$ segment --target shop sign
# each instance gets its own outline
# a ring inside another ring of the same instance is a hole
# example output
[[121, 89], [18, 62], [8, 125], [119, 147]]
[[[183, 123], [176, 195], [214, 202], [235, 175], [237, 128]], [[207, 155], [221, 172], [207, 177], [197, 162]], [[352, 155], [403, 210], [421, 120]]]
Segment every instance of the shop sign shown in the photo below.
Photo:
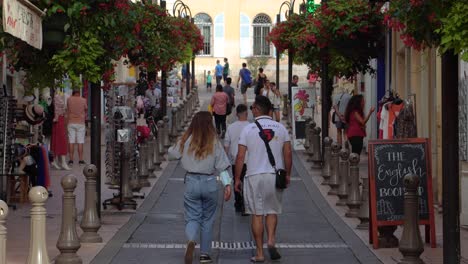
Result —
[[25, 0], [20, 1], [18, 0], [3, 0], [3, 30], [8, 33], [26, 42], [37, 49], [42, 49], [42, 23], [41, 16], [38, 11], [34, 10], [33, 5]]
[[308, 87], [292, 87], [292, 92], [293, 98], [292, 105], [291, 109], [293, 118], [293, 148], [296, 150], [304, 150], [306, 128], [305, 121], [308, 116], [313, 118], [314, 114], [315, 97], [314, 88]]

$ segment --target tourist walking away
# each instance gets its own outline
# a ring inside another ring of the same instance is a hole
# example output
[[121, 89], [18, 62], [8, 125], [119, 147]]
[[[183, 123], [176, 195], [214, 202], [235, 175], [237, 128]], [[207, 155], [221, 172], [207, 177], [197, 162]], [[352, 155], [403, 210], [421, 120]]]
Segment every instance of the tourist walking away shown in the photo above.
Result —
[[[237, 155], [239, 138], [242, 131], [246, 126], [250, 124], [248, 121], [248, 110], [246, 104], [239, 104], [236, 108], [236, 113], [238, 120], [228, 126], [224, 142], [224, 146], [232, 165], [232, 174], [235, 175], [235, 162]], [[234, 206], [236, 212], [242, 213], [243, 216], [248, 215], [245, 212], [244, 200], [243, 199], [242, 190], [238, 191], [235, 191], [234, 195], [235, 197], [235, 202]], [[247, 167], [246, 168], [247, 154], [246, 154], [243, 166], [241, 171], [240, 182], [242, 183], [244, 179]]]
[[276, 122], [280, 122], [280, 114], [281, 98], [281, 94], [279, 90], [276, 86], [276, 83], [274, 82], [270, 82], [270, 89], [274, 96], [270, 99], [270, 96], [269, 98], [273, 105], [273, 116], [272, 116], [275, 120]]
[[74, 159], [74, 152], [75, 146], [77, 146], [79, 159], [79, 164], [81, 165], [85, 164], [83, 157], [83, 148], [85, 140], [86, 130], [85, 122], [87, 110], [87, 104], [86, 99], [80, 96], [80, 90], [73, 90], [72, 96], [67, 99], [67, 126], [69, 142], [69, 157], [70, 155], [69, 165], [73, 165]]
[[226, 111], [226, 115], [228, 116], [231, 114], [232, 110], [232, 109], [235, 105], [235, 89], [231, 86], [232, 80], [231, 76], [226, 79], [225, 86], [224, 85], [223, 90], [228, 96], [229, 100]]
[[223, 74], [223, 81], [226, 83], [229, 73], [230, 68], [229, 67], [229, 63], [227, 58], [224, 58]]
[[255, 118], [255, 123], [247, 125], [241, 133], [239, 140], [238, 152], [236, 160], [235, 178], [235, 190], [241, 192], [241, 174], [247, 151], [249, 157], [247, 160], [247, 169], [243, 185], [243, 193], [246, 213], [251, 214], [252, 218], [251, 225], [256, 245], [256, 254], [251, 259], [252, 262], [263, 262], [265, 258], [263, 250], [263, 241], [264, 219], [266, 224], [268, 252], [272, 260], [278, 260], [282, 258], [276, 247], [276, 231], [278, 216], [282, 211], [282, 204], [281, 204], [283, 189], [276, 188], [276, 171], [280, 172], [281, 176], [285, 178], [285, 187], [289, 184], [292, 164], [292, 155], [290, 137], [286, 128], [281, 124], [273, 120], [270, 116], [273, 107], [269, 99], [264, 96], [257, 96], [251, 107], [252, 113]]
[[212, 78], [211, 71], [208, 71], [206, 85], [207, 91], [211, 92], [212, 86]]
[[237, 88], [239, 87], [239, 83], [242, 79], [241, 88], [241, 93], [243, 97], [244, 103], [246, 106], [247, 104], [247, 95], [246, 93], [248, 88], [251, 86], [252, 82], [252, 78], [251, 73], [249, 69], [247, 69], [247, 65], [246, 63], [242, 63], [242, 68], [239, 72], [239, 75], [237, 83]]
[[221, 84], [221, 80], [223, 76], [223, 66], [221, 65], [219, 60], [217, 60], [216, 63], [217, 63], [215, 67], [215, 71], [216, 85], [220, 85]]
[[216, 90], [216, 91], [213, 95], [210, 103], [213, 110], [213, 115], [215, 119], [216, 128], [218, 136], [219, 136], [224, 139], [224, 135], [226, 130], [226, 119], [227, 107], [229, 100], [228, 95], [223, 91], [223, 87], [221, 85], [217, 85]]
[[364, 115], [364, 109], [365, 101], [363, 96], [359, 94], [351, 97], [347, 106], [345, 114], [345, 119], [348, 125], [346, 133], [349, 141], [351, 145], [351, 153], [361, 154], [363, 147], [363, 139], [366, 135], [366, 124], [371, 116], [375, 109], [372, 106], [367, 115]]
[[345, 89], [342, 89], [341, 92], [333, 96], [333, 108], [334, 112], [332, 116], [332, 122], [334, 123], [337, 130], [337, 142], [340, 146], [344, 142], [346, 142], [346, 135], [345, 131], [347, 127], [347, 123], [345, 119], [345, 112], [347, 108], [348, 103], [351, 99], [351, 95], [347, 93]]
[[189, 127], [178, 142], [168, 150], [170, 159], [181, 159], [182, 166], [187, 172], [185, 179], [184, 208], [185, 222], [186, 222], [185, 231], [188, 242], [185, 253], [185, 264], [192, 264], [193, 258], [198, 232], [200, 231], [200, 263], [213, 263], [210, 256], [211, 250], [213, 225], [218, 202], [218, 185], [215, 172], [220, 172], [220, 177], [224, 187], [224, 197], [225, 201], [229, 201], [231, 194], [231, 179], [227, 170], [229, 169], [230, 163], [221, 143], [216, 136], [215, 130], [212, 124], [212, 118], [210, 113], [206, 111], [202, 111], [195, 114]]
[[267, 76], [262, 72], [264, 72], [263, 68], [260, 67], [258, 70], [258, 73], [256, 79], [256, 84], [254, 92], [256, 96], [259, 95], [260, 95], [260, 91], [264, 86], [266, 79], [267, 81]]

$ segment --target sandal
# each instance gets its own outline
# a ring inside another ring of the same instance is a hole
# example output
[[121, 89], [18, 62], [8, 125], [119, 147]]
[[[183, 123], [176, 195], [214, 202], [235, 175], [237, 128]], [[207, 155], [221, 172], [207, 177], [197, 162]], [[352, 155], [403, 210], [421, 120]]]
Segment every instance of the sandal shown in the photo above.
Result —
[[250, 262], [255, 263], [261, 263], [265, 262], [265, 259], [257, 259], [255, 256], [251, 258], [250, 261]]
[[281, 256], [278, 251], [276, 247], [274, 246], [268, 246], [268, 250], [271, 260], [277, 260], [281, 259]]

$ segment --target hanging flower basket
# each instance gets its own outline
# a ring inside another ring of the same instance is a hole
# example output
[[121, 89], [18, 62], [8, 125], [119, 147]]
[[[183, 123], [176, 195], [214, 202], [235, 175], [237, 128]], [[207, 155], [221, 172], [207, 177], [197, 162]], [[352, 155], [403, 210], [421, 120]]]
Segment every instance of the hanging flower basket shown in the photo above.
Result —
[[43, 43], [45, 47], [57, 47], [63, 43], [66, 35], [65, 32], [65, 26], [68, 21], [68, 17], [63, 13], [55, 13], [43, 21]]

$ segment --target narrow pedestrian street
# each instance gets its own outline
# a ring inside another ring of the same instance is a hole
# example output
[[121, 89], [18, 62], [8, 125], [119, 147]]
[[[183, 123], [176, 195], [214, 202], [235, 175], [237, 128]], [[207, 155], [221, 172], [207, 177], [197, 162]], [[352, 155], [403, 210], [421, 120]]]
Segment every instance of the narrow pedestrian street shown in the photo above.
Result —
[[[321, 171], [311, 171], [303, 165], [296, 152], [293, 157], [293, 172], [290, 186], [285, 192], [283, 198], [283, 213], [279, 218], [277, 234], [277, 245], [283, 257], [281, 263], [381, 263], [362, 241], [341, 219], [329, 206], [312, 180], [312, 175], [319, 176]], [[185, 172], [178, 161], [170, 161], [158, 183], [135, 214], [94, 259], [92, 263], [182, 263], [186, 240], [184, 230], [185, 225], [183, 211], [184, 176]], [[250, 258], [254, 253], [254, 244], [250, 228], [250, 217], [235, 213], [233, 197], [229, 202], [224, 202], [220, 191], [218, 202], [218, 208], [214, 231], [212, 256], [215, 263], [248, 263]], [[202, 109], [206, 109], [210, 94], [201, 93]], [[249, 103], [253, 98], [253, 91], [249, 95]], [[241, 100], [241, 96], [236, 96], [237, 102]]]

